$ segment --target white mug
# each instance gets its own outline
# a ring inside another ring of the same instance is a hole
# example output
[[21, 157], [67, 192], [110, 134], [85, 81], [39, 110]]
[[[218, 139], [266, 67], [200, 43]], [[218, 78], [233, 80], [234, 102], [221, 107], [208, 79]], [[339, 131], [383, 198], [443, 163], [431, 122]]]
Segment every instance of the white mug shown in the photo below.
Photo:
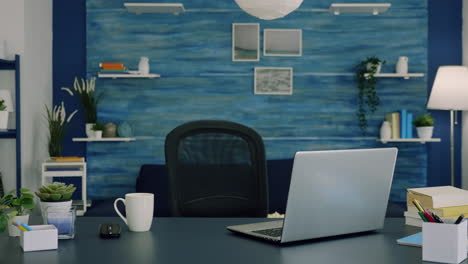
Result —
[[[125, 199], [121, 198], [117, 198], [114, 203], [114, 208], [117, 213], [128, 226], [130, 231], [139, 232], [144, 232], [150, 230], [153, 218], [154, 202], [154, 194], [148, 193], [129, 193], [125, 195]], [[126, 218], [120, 213], [117, 207], [117, 204], [119, 200], [123, 202], [125, 206], [126, 214]]]

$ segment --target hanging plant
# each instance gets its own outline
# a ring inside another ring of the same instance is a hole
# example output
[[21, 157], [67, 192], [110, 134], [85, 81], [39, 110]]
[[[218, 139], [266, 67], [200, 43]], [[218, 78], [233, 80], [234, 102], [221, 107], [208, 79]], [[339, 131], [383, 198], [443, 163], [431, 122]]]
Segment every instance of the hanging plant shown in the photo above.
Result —
[[355, 68], [355, 80], [357, 84], [358, 88], [358, 109], [357, 114], [358, 118], [359, 126], [363, 135], [365, 135], [368, 124], [367, 119], [367, 114], [375, 112], [380, 102], [379, 98], [376, 92], [376, 85], [377, 81], [374, 75], [380, 72], [380, 67], [386, 62], [374, 57], [370, 57], [365, 60], [361, 61]]

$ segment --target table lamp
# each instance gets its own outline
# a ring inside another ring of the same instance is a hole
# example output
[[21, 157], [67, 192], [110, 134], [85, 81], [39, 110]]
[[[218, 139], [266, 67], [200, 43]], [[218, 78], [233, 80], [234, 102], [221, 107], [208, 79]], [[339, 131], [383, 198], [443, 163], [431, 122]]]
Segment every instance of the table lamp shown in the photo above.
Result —
[[1, 90], [0, 88], [0, 102], [1, 100], [5, 101], [3, 103], [6, 107], [4, 111], [0, 111], [0, 130], [6, 130], [8, 125], [8, 120], [9, 112], [13, 112], [14, 110], [12, 102], [11, 95], [9, 90]]
[[454, 162], [454, 124], [457, 124], [455, 115], [457, 110], [468, 110], [468, 67], [462, 66], [439, 66], [432, 89], [427, 106], [428, 109], [443, 110], [450, 110], [450, 150], [451, 172], [451, 185], [454, 186], [454, 177], [455, 173]]

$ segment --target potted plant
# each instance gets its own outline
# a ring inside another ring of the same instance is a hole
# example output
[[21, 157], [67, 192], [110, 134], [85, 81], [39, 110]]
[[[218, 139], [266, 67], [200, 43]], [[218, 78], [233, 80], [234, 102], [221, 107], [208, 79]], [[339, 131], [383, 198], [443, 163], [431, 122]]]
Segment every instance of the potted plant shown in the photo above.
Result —
[[72, 198], [71, 200], [73, 194], [76, 189], [73, 184], [67, 185], [64, 183], [58, 182], [54, 182], [53, 184], [41, 186], [35, 194], [40, 198], [41, 211], [44, 213], [48, 207], [59, 207], [67, 210], [71, 208], [72, 202]]
[[94, 138], [99, 139], [103, 138], [102, 137], [102, 134], [104, 129], [104, 125], [102, 123], [96, 122], [93, 127], [92, 129], [93, 129], [94, 134]]
[[432, 138], [433, 131], [434, 125], [434, 120], [432, 116], [428, 113], [418, 117], [418, 118], [413, 121], [413, 125], [416, 127], [417, 131], [418, 137], [422, 139], [428, 139]]
[[365, 60], [361, 61], [355, 68], [355, 80], [357, 84], [358, 88], [358, 109], [357, 114], [360, 128], [363, 135], [365, 135], [367, 126], [367, 112], [373, 113], [377, 110], [377, 106], [379, 105], [380, 101], [376, 91], [376, 85], [377, 81], [374, 75], [380, 72], [381, 66], [386, 62], [376, 57], [370, 57]]
[[64, 103], [63, 102], [58, 106], [54, 106], [51, 111], [46, 105], [47, 118], [49, 130], [49, 141], [48, 145], [49, 153], [50, 157], [60, 157], [62, 154], [62, 145], [64, 136], [66, 132], [67, 126], [75, 114], [76, 114], [77, 110], [70, 114], [67, 119]]
[[2, 232], [8, 227], [10, 237], [21, 235], [18, 229], [12, 225], [12, 222], [16, 222], [21, 223], [28, 224], [29, 220], [29, 212], [33, 209], [35, 205], [34, 201], [34, 197], [28, 189], [22, 188], [18, 197], [14, 195], [14, 190], [10, 192], [4, 196], [0, 199], [0, 232]]
[[95, 78], [87, 79], [81, 79], [81, 81], [78, 81], [78, 78], [75, 77], [74, 84], [74, 90], [79, 94], [80, 101], [85, 113], [86, 127], [86, 133], [87, 137], [93, 137], [92, 129], [97, 120], [97, 106], [102, 96], [95, 93]]

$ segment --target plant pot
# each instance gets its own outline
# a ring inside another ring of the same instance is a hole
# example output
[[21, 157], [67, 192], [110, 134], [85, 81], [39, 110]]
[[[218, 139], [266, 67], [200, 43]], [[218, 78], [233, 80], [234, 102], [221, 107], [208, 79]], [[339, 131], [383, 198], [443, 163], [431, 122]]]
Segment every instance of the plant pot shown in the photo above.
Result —
[[430, 139], [432, 138], [433, 130], [434, 127], [416, 127], [417, 131], [418, 137], [422, 139]]
[[29, 224], [29, 213], [28, 215], [20, 216], [16, 216], [8, 220], [8, 226], [9, 236], [11, 237], [15, 237], [20, 236], [21, 232], [16, 226], [13, 226], [12, 222], [16, 222], [20, 223]]
[[94, 138], [99, 139], [103, 138], [102, 137], [102, 133], [104, 132], [100, 130], [96, 130], [95, 132], [94, 130]]
[[0, 111], [0, 130], [6, 130], [8, 126], [8, 122], [9, 112], [7, 111]]
[[94, 137], [94, 133], [93, 129], [92, 129], [95, 124], [93, 123], [86, 123], [86, 135], [89, 139], [90, 138]]
[[68, 200], [70, 201], [52, 202], [46, 202], [40, 201], [40, 206], [44, 223], [46, 223], [45, 215], [44, 212], [46, 212], [48, 207], [53, 207], [58, 209], [56, 210], [61, 210], [65, 211], [70, 210], [70, 209], [72, 205], [72, 200]]

